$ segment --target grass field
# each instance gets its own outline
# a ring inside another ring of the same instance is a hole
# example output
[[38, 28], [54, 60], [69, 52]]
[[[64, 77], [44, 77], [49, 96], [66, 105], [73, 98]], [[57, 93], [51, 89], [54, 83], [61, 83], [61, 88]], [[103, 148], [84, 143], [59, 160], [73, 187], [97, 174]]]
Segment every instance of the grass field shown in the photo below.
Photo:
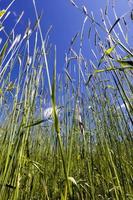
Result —
[[[83, 8], [84, 20], [82, 27], [72, 40], [65, 59], [65, 68], [63, 74], [56, 74], [56, 47], [51, 47], [54, 54], [53, 58], [49, 58], [49, 29], [47, 34], [43, 36], [39, 18], [34, 0], [33, 1], [37, 21], [32, 29], [29, 24], [24, 34], [18, 35], [15, 32], [15, 27], [19, 25], [20, 17], [8, 36], [1, 49], [0, 54], [0, 200], [68, 200], [133, 200], [133, 85], [132, 81], [133, 75], [133, 63], [132, 59], [133, 55], [130, 45], [128, 43], [128, 34], [133, 30], [128, 30], [126, 20], [131, 20], [126, 15], [122, 18], [117, 18], [114, 8], [115, 23], [110, 22], [108, 14], [103, 11], [101, 13], [103, 20], [101, 24], [95, 21], [94, 17], [88, 14], [85, 7], [81, 8], [73, 4], [80, 12]], [[84, 35], [86, 28], [88, 32], [88, 40], [94, 48], [88, 51], [89, 58], [84, 56]], [[51, 102], [52, 114], [52, 123], [44, 119], [44, 111], [48, 102]], [[53, 60], [53, 70], [52, 81], [50, 72], [49, 59]], [[31, 37], [34, 42], [34, 50], [30, 49]], [[1, 12], [2, 19], [6, 18], [6, 13]], [[59, 114], [56, 109], [59, 105], [62, 108]], [[85, 24], [89, 20], [90, 28]], [[6, 27], [2, 30], [6, 35]], [[76, 43], [79, 48], [74, 47]], [[37, 44], [41, 41], [41, 45]]]

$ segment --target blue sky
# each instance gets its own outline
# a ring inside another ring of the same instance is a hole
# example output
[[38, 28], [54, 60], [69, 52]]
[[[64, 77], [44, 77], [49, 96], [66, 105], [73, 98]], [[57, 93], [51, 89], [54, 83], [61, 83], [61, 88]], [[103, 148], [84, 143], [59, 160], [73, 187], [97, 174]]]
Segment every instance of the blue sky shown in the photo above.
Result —
[[[64, 62], [65, 54], [69, 47], [70, 42], [72, 38], [76, 33], [81, 31], [81, 28], [83, 23], [84, 17], [83, 13], [78, 10], [71, 4], [69, 0], [36, 0], [36, 4], [38, 9], [39, 14], [43, 9], [43, 17], [41, 21], [41, 25], [44, 35], [45, 35], [49, 27], [52, 25], [52, 29], [50, 35], [50, 41], [52, 44], [57, 46], [57, 71], [61, 73], [64, 69]], [[16, 34], [24, 33], [28, 23], [29, 18], [33, 26], [35, 19], [35, 14], [33, 5], [32, 0], [16, 0], [10, 9], [11, 14], [8, 18], [8, 20], [4, 22], [6, 33], [10, 33], [11, 30], [21, 12], [24, 11], [24, 16], [21, 21], [16, 30]], [[101, 23], [100, 8], [105, 9], [106, 4], [107, 0], [75, 0], [76, 3], [82, 7], [82, 5], [85, 5], [89, 14], [92, 10], [97, 21]], [[133, 8], [131, 2], [129, 6], [128, 0], [115, 0], [115, 4], [116, 10], [118, 17], [122, 15]], [[87, 37], [89, 25], [89, 20], [86, 25], [86, 36], [84, 42], [84, 53], [87, 60], [91, 59], [91, 56], [88, 51], [88, 47], [90, 44], [92, 49], [93, 47], [90, 40], [89, 42]], [[9, 0], [0, 0], [0, 10], [5, 9], [11, 1]], [[113, 24], [114, 20], [112, 13], [112, 11], [109, 11], [109, 16]], [[53, 71], [53, 65], [50, 65], [50, 70], [51, 76]], [[0, 32], [0, 38], [4, 38], [2, 32]], [[15, 79], [17, 75], [17, 71], [14, 71], [14, 75]], [[133, 22], [131, 24], [131, 29], [132, 31]], [[51, 56], [51, 62], [53, 62], [53, 58]], [[109, 0], [111, 7], [111, 0]]]
[[[73, 7], [69, 0], [36, 0], [36, 3], [38, 8], [38, 12], [44, 11], [43, 20], [42, 18], [41, 25], [44, 33], [44, 35], [51, 24], [53, 28], [50, 35], [50, 40], [53, 44], [54, 46], [56, 43], [57, 49], [57, 59], [58, 69], [59, 71], [63, 69], [64, 57], [65, 53], [68, 49], [71, 39], [75, 34], [81, 30], [81, 28], [83, 21], [83, 13], [79, 12], [74, 6]], [[22, 21], [21, 22], [17, 31], [20, 32], [24, 31], [27, 25], [27, 22], [29, 18], [34, 24], [35, 19], [35, 15], [32, 0], [16, 0], [14, 4], [12, 5], [11, 9], [12, 13], [9, 18], [7, 22], [7, 27], [5, 29], [10, 30], [16, 19], [19, 14], [24, 10], [25, 14]], [[75, 2], [82, 7], [82, 5], [85, 5], [89, 12], [93, 11], [95, 16], [97, 20], [100, 20], [100, 8], [105, 8], [107, 0], [76, 0]], [[122, 15], [125, 12], [129, 10], [129, 7], [128, 0], [119, 0], [121, 1], [116, 0], [115, 3], [116, 8], [118, 16]], [[7, 0], [0, 0], [0, 9], [4, 9], [11, 1]], [[110, 18], [112, 17], [112, 13], [110, 13]], [[110, 0], [110, 4], [113, 2]], [[87, 43], [89, 41], [85, 41], [87, 45]]]

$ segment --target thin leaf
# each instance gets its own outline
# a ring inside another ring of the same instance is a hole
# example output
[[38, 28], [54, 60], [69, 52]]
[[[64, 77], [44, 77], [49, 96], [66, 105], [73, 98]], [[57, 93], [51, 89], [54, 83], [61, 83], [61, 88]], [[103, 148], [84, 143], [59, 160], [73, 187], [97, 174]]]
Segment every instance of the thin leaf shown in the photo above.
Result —
[[133, 57], [133, 53], [119, 40], [117, 40], [114, 38], [112, 38], [115, 42], [123, 48], [127, 53]]
[[8, 47], [8, 41], [6, 42], [5, 43], [0, 53], [0, 66], [1, 64], [5, 54]]
[[36, 20], [34, 25], [33, 26], [32, 31], [33, 31], [38, 28], [38, 24], [40, 23], [43, 13], [41, 11], [40, 17], [39, 15], [37, 20]]
[[120, 20], [120, 18], [118, 18], [112, 26], [109, 31], [109, 35], [111, 33], [114, 28]]
[[0, 18], [4, 17], [3, 16], [6, 12], [7, 11], [3, 9], [3, 10], [0, 11]]
[[72, 183], [78, 187], [76, 180], [72, 177], [68, 177], [68, 180], [72, 182]]
[[72, 37], [71, 43], [71, 47], [73, 45], [79, 35], [79, 31], [78, 34], [77, 32], [73, 38]]
[[133, 10], [132, 10], [130, 15], [131, 19], [132, 21], [133, 19]]
[[92, 74], [91, 74], [85, 84], [87, 86], [88, 85], [90, 81], [93, 76]]
[[77, 9], [78, 7], [74, 1], [72, 0], [69, 1], [73, 4], [71, 5], [75, 6]]
[[114, 47], [111, 47], [106, 50], [105, 49], [105, 53], [104, 51], [105, 55], [110, 55], [112, 53], [116, 46], [112, 46]]
[[58, 115], [57, 117], [56, 106], [56, 51], [55, 53], [55, 59], [54, 68], [53, 77], [52, 92], [52, 97], [51, 95], [52, 101], [53, 113], [55, 128], [56, 132], [59, 133], [60, 132], [59, 128]]
[[44, 120], [40, 119], [36, 121], [35, 121], [32, 123], [24, 127], [25, 128], [27, 128], [35, 126], [40, 124], [44, 122]]
[[82, 8], [85, 15], [88, 15], [87, 9], [84, 5]]
[[126, 67], [127, 66], [123, 67], [117, 68], [119, 67], [115, 68], [116, 67], [111, 67], [104, 69], [96, 70], [95, 69], [94, 74], [97, 73], [105, 72], [109, 71], [113, 71], [118, 70], [123, 71], [129, 69], [127, 70], [132, 70], [133, 68], [132, 66], [128, 66]]
[[121, 60], [117, 60], [117, 62], [121, 64], [123, 67], [126, 66], [132, 66], [133, 68], [133, 61], [129, 61]]
[[65, 72], [67, 76], [71, 83], [72, 83], [72, 79], [68, 71], [65, 69]]
[[3, 95], [3, 91], [0, 87], [0, 96], [2, 96]]

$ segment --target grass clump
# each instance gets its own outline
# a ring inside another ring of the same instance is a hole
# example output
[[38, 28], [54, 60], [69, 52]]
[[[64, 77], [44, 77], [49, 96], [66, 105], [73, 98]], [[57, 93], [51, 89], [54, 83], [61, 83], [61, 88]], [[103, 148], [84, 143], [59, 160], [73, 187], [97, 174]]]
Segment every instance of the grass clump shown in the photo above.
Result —
[[[69, 199], [89, 200], [108, 199], [112, 200], [127, 199], [133, 199], [133, 150], [132, 146], [133, 138], [133, 100], [132, 71], [133, 66], [132, 59], [133, 55], [128, 42], [127, 33], [126, 15], [118, 18], [113, 6], [115, 22], [111, 24], [107, 12], [101, 10], [102, 22], [101, 24], [95, 20], [93, 15], [89, 15], [85, 6], [81, 8], [71, 0], [73, 5], [83, 13], [85, 17], [80, 32], [74, 36], [66, 55], [64, 72], [61, 76], [56, 74], [56, 46], [54, 49], [53, 74], [53, 78], [51, 82], [51, 78], [49, 62], [49, 42], [48, 37], [50, 28], [44, 39], [40, 24], [40, 18], [37, 12], [35, 1], [33, 0], [37, 21], [34, 30], [29, 23], [24, 34], [16, 34], [15, 29], [22, 17], [23, 12], [11, 32], [7, 36], [5, 28], [1, 30], [7, 37], [0, 53], [0, 199], [5, 200], [25, 199], [29, 200], [46, 199], [60, 199], [64, 200]], [[43, 114], [46, 102], [51, 102], [52, 111], [52, 124], [43, 118]], [[88, 51], [91, 56], [87, 59], [84, 55], [84, 42], [86, 31], [89, 30], [88, 39], [94, 48], [89, 47]], [[1, 27], [4, 26], [4, 17], [6, 17], [6, 12], [1, 12]], [[34, 50], [30, 49], [30, 42], [34, 42]], [[57, 113], [57, 106], [61, 107], [61, 113]], [[88, 19], [90, 28], [86, 28]], [[74, 43], [80, 44], [78, 49]], [[119, 29], [119, 37], [116, 29]], [[14, 77], [14, 73], [18, 74]]]

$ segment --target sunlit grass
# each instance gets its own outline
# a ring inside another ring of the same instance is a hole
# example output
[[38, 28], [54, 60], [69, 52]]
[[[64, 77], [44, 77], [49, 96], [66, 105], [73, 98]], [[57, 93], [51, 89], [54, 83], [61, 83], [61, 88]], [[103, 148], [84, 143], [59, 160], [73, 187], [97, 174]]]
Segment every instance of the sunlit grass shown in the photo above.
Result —
[[[85, 16], [81, 30], [72, 40], [65, 61], [65, 69], [63, 74], [56, 74], [56, 47], [53, 48], [54, 54], [52, 70], [52, 76], [49, 64], [49, 50], [50, 46], [48, 36], [50, 31], [43, 37], [39, 18], [34, 0], [33, 1], [37, 20], [33, 29], [29, 24], [25, 32], [20, 35], [15, 34], [15, 28], [12, 29], [4, 44], [0, 53], [0, 199], [5, 200], [25, 199], [30, 200], [53, 200], [58, 199], [65, 200], [69, 199], [82, 200], [99, 200], [103, 199], [120, 200], [133, 199], [133, 125], [133, 99], [132, 70], [133, 66], [132, 59], [133, 56], [127, 41], [127, 32], [123, 31], [125, 27], [121, 21], [117, 19], [115, 11], [113, 9], [116, 19], [115, 23], [111, 23], [107, 14], [102, 13], [103, 23], [96, 22], [93, 16], [89, 16], [85, 7], [80, 8], [73, 2], [72, 2], [75, 7], [82, 11]], [[90, 20], [91, 28], [89, 31], [89, 39], [95, 48], [89, 50], [90, 57], [86, 58], [83, 53], [83, 45], [86, 20]], [[47, 109], [45, 104], [49, 104], [50, 116], [53, 119], [51, 124], [44, 117], [45, 109]], [[120, 37], [114, 29], [119, 25]], [[80, 49], [75, 48], [75, 43], [80, 43]], [[34, 43], [34, 50], [30, 49], [31, 42]], [[62, 108], [59, 115], [57, 111], [58, 106]], [[100, 34], [99, 30], [104, 31], [104, 37]], [[18, 73], [14, 79], [14, 72]], [[14, 27], [20, 24], [18, 22]], [[2, 17], [6, 16], [6, 12]]]

